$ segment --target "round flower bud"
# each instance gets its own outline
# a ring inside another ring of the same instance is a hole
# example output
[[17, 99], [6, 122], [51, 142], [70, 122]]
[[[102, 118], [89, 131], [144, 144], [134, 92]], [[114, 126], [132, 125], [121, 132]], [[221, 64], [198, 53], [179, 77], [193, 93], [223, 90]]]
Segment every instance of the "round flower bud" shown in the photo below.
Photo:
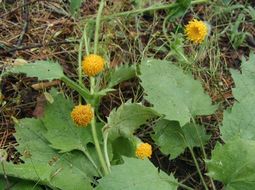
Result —
[[94, 77], [95, 76], [103, 70], [104, 68], [105, 61], [104, 60], [101, 56], [95, 54], [91, 54], [89, 55], [84, 57], [82, 64], [83, 69], [84, 73], [90, 77]]
[[189, 21], [189, 22], [185, 27], [185, 32], [188, 39], [197, 44], [200, 44], [204, 40], [208, 33], [208, 28], [206, 23], [202, 21], [199, 21], [195, 19], [191, 20], [193, 21]]
[[141, 143], [137, 146], [136, 151], [136, 156], [141, 159], [143, 159], [147, 157], [147, 158], [151, 158], [152, 152], [152, 148], [150, 144], [146, 143]]
[[81, 105], [75, 106], [71, 113], [71, 116], [73, 120], [78, 126], [85, 127], [90, 123], [93, 117], [93, 113], [91, 105], [87, 104], [89, 105]]

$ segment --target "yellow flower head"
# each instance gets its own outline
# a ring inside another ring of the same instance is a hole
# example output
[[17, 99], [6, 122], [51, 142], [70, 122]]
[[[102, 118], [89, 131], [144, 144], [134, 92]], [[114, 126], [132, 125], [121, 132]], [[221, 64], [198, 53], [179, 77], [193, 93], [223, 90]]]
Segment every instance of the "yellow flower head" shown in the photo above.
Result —
[[71, 113], [71, 116], [73, 120], [78, 126], [85, 127], [90, 123], [93, 117], [93, 112], [91, 106], [91, 105], [87, 104], [89, 105], [81, 105], [75, 106]]
[[199, 21], [195, 19], [191, 20], [193, 21], [189, 21], [189, 22], [185, 27], [185, 31], [187, 38], [197, 44], [199, 44], [204, 40], [208, 33], [208, 29], [206, 24], [202, 21]]
[[141, 145], [140, 143], [136, 149], [136, 156], [141, 159], [147, 158], [145, 157], [151, 158], [152, 152], [152, 148], [150, 144], [146, 143], [141, 143]]
[[85, 73], [87, 75], [91, 77], [92, 76], [94, 76], [101, 72], [104, 68], [105, 61], [104, 60], [101, 56], [95, 54], [91, 54], [89, 55], [84, 57], [82, 64], [83, 70]]

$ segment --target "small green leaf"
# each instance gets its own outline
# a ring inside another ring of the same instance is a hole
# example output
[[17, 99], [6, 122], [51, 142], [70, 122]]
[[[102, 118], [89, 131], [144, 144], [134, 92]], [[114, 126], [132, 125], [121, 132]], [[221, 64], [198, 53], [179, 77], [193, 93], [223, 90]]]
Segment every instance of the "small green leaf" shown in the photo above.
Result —
[[116, 110], [113, 110], [110, 114], [108, 118], [108, 121], [109, 139], [114, 140], [119, 137], [124, 137], [128, 138], [133, 136], [133, 134], [137, 128], [138, 128], [143, 124], [147, 123], [147, 121], [153, 118], [155, 118], [159, 116], [159, 114], [157, 113], [152, 109], [136, 103], [126, 103], [122, 105]]
[[0, 163], [2, 161], [6, 161], [8, 156], [8, 154], [6, 150], [4, 149], [0, 149]]
[[191, 3], [191, 0], [176, 0], [176, 2], [178, 6], [173, 9], [170, 9], [169, 12], [170, 16], [169, 14], [168, 18], [171, 22], [172, 21], [177, 18], [185, 15], [185, 13], [189, 7]]
[[225, 186], [224, 190], [253, 190], [255, 186], [255, 141], [250, 141], [238, 139], [234, 139], [236, 140], [230, 141], [224, 145], [217, 144], [217, 145], [213, 151], [211, 160], [206, 161], [209, 171], [208, 176], [210, 176], [214, 179], [223, 182]]
[[12, 68], [6, 71], [3, 75], [6, 75], [10, 73], [23, 73], [27, 75], [29, 77], [38, 77], [39, 80], [46, 80], [61, 79], [64, 75], [62, 67], [57, 63], [50, 61], [36, 61], [36, 62], [28, 64], [19, 65]]
[[110, 80], [108, 84], [108, 88], [114, 87], [116, 85], [124, 81], [132, 78], [136, 76], [136, 70], [135, 66], [122, 65], [122, 66], [116, 68], [112, 70], [111, 69], [110, 76]]
[[187, 147], [193, 148], [194, 147], [200, 147], [203, 143], [203, 145], [207, 143], [210, 137], [209, 135], [206, 135], [205, 129], [201, 126], [195, 125], [190, 123], [185, 125], [182, 127], [180, 127], [179, 123], [175, 121], [161, 120], [156, 124], [156, 125], [154, 129], [155, 133], [152, 137], [155, 142], [160, 148], [160, 149], [163, 153], [167, 155], [170, 154], [172, 160], [178, 156], [182, 153], [184, 152]]
[[221, 128], [222, 136], [226, 142], [232, 139], [237, 137], [249, 140], [255, 140], [255, 110], [254, 108], [255, 102], [254, 98], [255, 94], [255, 63], [254, 65], [255, 59], [255, 54], [250, 54], [249, 60], [247, 61], [243, 58], [241, 69], [242, 69], [242, 75], [241, 73], [232, 69], [231, 73], [235, 83], [235, 87], [233, 91], [234, 96], [237, 101], [232, 108], [224, 112], [223, 125]]
[[177, 184], [177, 180], [171, 175], [169, 176], [162, 171], [158, 172], [158, 169], [154, 167], [152, 163], [148, 160], [142, 160], [131, 158], [124, 158], [124, 165], [119, 165], [113, 166], [110, 174], [99, 180], [99, 184], [96, 190], [153, 190], [157, 189], [164, 190], [177, 190], [178, 185]]
[[48, 102], [52, 104], [54, 102], [54, 98], [52, 97], [50, 93], [46, 92], [43, 93], [45, 98]]
[[186, 74], [184, 74], [182, 70], [168, 61], [157, 60], [153, 59], [149, 59], [142, 62], [141, 67], [141, 75], [140, 77], [142, 81], [141, 85], [142, 85], [147, 95], [146, 99], [153, 105], [155, 110], [161, 114], [164, 114], [166, 119], [179, 121], [182, 126], [190, 122], [191, 118], [197, 115], [208, 115], [214, 113], [216, 106], [212, 106], [210, 97], [204, 93], [202, 86], [199, 81], [194, 80], [193, 76]]
[[187, 9], [190, 5], [191, 4], [191, 0], [176, 0], [176, 3], [179, 3], [177, 4], [183, 8]]
[[83, 1], [84, 0], [70, 0], [70, 10], [72, 15], [74, 15], [76, 12], [80, 7]]

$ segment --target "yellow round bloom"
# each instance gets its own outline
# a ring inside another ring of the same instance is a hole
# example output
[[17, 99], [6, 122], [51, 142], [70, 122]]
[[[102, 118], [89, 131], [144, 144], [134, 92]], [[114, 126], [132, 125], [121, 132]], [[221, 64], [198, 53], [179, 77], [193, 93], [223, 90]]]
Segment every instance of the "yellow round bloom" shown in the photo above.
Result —
[[86, 127], [91, 121], [93, 117], [93, 113], [92, 108], [90, 104], [86, 105], [81, 105], [75, 106], [71, 113], [71, 116], [74, 122], [78, 125], [82, 127]]
[[193, 21], [189, 21], [189, 22], [185, 27], [185, 31], [187, 38], [197, 44], [199, 44], [204, 40], [208, 33], [208, 29], [206, 24], [202, 21], [199, 21], [195, 19], [191, 20]]
[[91, 54], [89, 55], [84, 57], [82, 64], [83, 70], [85, 73], [87, 75], [91, 77], [96, 75], [101, 72], [104, 68], [105, 61], [104, 60], [101, 56], [95, 54]]
[[152, 148], [150, 144], [146, 143], [142, 143], [138, 145], [136, 149], [136, 156], [141, 159], [147, 158], [145, 157], [151, 158], [152, 152]]

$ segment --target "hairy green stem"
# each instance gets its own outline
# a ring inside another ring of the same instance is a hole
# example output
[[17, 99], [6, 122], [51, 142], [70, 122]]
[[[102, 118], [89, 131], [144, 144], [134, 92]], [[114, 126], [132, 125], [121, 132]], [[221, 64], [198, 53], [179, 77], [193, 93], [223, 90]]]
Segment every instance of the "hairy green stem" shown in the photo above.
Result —
[[109, 158], [107, 145], [108, 137], [108, 131], [106, 131], [106, 133], [104, 135], [104, 154], [106, 162], [109, 172], [110, 172], [111, 165], [110, 162]]
[[[205, 151], [204, 145], [203, 144], [202, 139], [201, 139], [196, 127], [195, 126], [197, 136], [199, 138], [200, 146], [202, 150], [202, 152], [204, 159], [207, 159], [207, 155]], [[213, 190], [216, 190], [216, 188], [212, 178], [209, 176], [209, 177]], [[192, 117], [192, 122], [195, 124], [193, 125], [197, 125], [196, 124], [194, 117]]]
[[[82, 85], [82, 55], [83, 39], [84, 35], [82, 35], [82, 39], [81, 37], [79, 45], [78, 58], [78, 77], [79, 85]], [[79, 102], [81, 105], [81, 95], [79, 95]]]
[[104, 175], [107, 175], [109, 172], [105, 162], [104, 157], [102, 153], [98, 138], [96, 128], [96, 122], [95, 118], [94, 109], [92, 110], [93, 112], [93, 118], [91, 122], [91, 124], [92, 134], [95, 146], [99, 160], [103, 170]]
[[104, 0], [101, 0], [99, 7], [98, 14], [97, 12], [96, 25], [95, 31], [94, 44], [94, 54], [97, 54], [98, 48], [99, 33], [100, 25], [101, 17], [105, 1], [104, 3]]
[[[92, 134], [96, 149], [98, 157], [104, 173], [104, 175], [107, 175], [109, 172], [103, 155], [98, 138], [96, 128], [96, 121], [95, 116], [96, 118], [95, 109], [93, 108], [93, 118], [91, 122]], [[94, 42], [94, 54], [97, 54], [98, 46], [99, 33], [101, 16], [103, 10], [104, 4], [104, 0], [101, 0], [99, 7], [98, 14], [97, 12], [96, 24]], [[94, 77], [90, 77], [90, 94], [93, 96], [95, 91], [95, 79]], [[96, 97], [93, 97], [93, 102], [92, 105], [94, 107], [95, 105]]]
[[87, 101], [88, 101], [92, 98], [91, 97], [89, 90], [83, 86], [81, 86], [77, 83], [67, 77], [67, 76], [63, 76], [61, 79], [66, 85], [70, 87], [76, 91]]
[[[168, 20], [172, 15], [173, 14], [170, 14], [164, 19], [163, 24], [163, 33], [169, 44], [169, 46], [173, 43], [169, 38], [167, 34], [166, 24]], [[173, 48], [174, 52], [178, 54], [180, 56], [181, 56], [184, 61], [188, 64], [189, 64], [189, 62], [185, 55], [179, 51], [177, 50], [175, 49], [177, 48], [170, 47]]]
[[[166, 4], [155, 6], [151, 6], [147, 8], [143, 8], [129, 11], [122, 12], [114, 14], [108, 16], [102, 17], [102, 20], [106, 20], [111, 19], [117, 17], [126, 16], [134, 14], [137, 14], [149, 11], [154, 11], [163, 9], [167, 9], [174, 8], [178, 6], [180, 6], [176, 3], [169, 3], [171, 4]], [[201, 3], [205, 3], [209, 1], [210, 0], [193, 0], [195, 1], [191, 1], [191, 5], [199, 4]]]
[[89, 55], [90, 51], [89, 50], [89, 42], [87, 34], [87, 25], [85, 25], [85, 29], [83, 33], [84, 37], [83, 38], [85, 43], [85, 47], [86, 55]]
[[[92, 134], [94, 142], [98, 157], [104, 173], [104, 175], [107, 175], [109, 172], [105, 161], [104, 158], [100, 145], [97, 134], [96, 127], [96, 122], [95, 118], [96, 116], [94, 108], [93, 109], [93, 118], [91, 122]], [[90, 77], [90, 92], [93, 96], [94, 93], [95, 85], [95, 79], [94, 77]], [[92, 106], [94, 106], [93, 104]]]
[[178, 183], [177, 181], [176, 185], [177, 185], [183, 188], [183, 189], [190, 190], [194, 190], [194, 189], [185, 185], [181, 183]]
[[197, 161], [195, 157], [195, 155], [192, 148], [189, 146], [188, 147], [190, 151], [195, 164], [197, 170], [201, 180], [205, 189], [206, 190], [208, 190], [208, 188], [205, 181], [200, 169], [200, 168]]

